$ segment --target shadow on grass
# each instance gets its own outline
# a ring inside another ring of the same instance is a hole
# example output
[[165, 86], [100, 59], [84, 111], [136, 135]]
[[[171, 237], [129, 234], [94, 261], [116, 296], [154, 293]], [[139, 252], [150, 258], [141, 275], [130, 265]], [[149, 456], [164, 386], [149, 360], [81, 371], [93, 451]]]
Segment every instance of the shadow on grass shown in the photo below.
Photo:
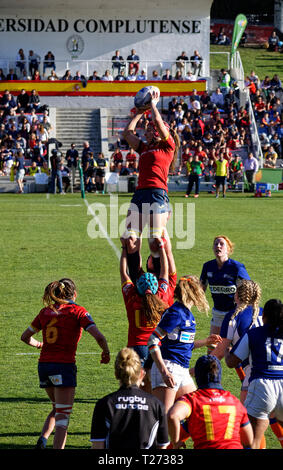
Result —
[[[14, 403], [18, 402], [19, 403], [23, 402], [28, 403], [50, 403], [50, 400], [47, 398], [41, 398], [33, 397], [29, 398], [25, 397], [10, 397], [6, 398], [4, 397], [0, 397], [0, 403]], [[98, 400], [98, 398], [83, 399], [81, 398], [75, 398], [75, 403], [84, 403], [82, 404], [88, 403], [95, 404]]]

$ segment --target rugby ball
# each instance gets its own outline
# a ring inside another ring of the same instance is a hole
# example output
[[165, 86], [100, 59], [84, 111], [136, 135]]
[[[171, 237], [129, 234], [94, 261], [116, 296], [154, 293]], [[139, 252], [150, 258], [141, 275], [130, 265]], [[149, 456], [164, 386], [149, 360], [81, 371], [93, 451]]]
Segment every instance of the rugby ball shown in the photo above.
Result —
[[157, 96], [157, 102], [158, 102], [160, 95], [160, 91], [158, 87], [152, 86], [148, 86], [144, 87], [140, 90], [137, 93], [134, 100], [135, 107], [139, 110], [146, 110], [150, 108], [151, 105], [152, 95], [154, 91]]

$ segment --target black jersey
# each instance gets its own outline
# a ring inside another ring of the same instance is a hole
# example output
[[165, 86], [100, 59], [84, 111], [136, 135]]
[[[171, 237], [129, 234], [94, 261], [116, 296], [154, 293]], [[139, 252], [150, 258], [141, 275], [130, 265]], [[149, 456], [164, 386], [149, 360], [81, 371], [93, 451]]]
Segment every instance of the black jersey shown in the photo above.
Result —
[[91, 441], [105, 441], [105, 449], [152, 449], [164, 446], [169, 443], [168, 436], [167, 420], [163, 404], [155, 397], [143, 391], [136, 386], [130, 387], [121, 387], [119, 390], [108, 395], [98, 401], [95, 407], [92, 420], [91, 435]]

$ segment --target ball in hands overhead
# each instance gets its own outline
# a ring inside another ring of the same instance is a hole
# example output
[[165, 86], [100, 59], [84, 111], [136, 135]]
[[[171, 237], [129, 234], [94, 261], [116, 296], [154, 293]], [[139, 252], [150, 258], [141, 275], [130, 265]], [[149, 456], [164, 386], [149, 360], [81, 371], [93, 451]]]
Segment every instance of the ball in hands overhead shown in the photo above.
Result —
[[150, 108], [152, 100], [154, 100], [156, 104], [159, 100], [160, 95], [160, 91], [158, 87], [154, 86], [146, 86], [139, 90], [136, 95], [134, 101], [135, 107], [140, 111], [144, 111]]

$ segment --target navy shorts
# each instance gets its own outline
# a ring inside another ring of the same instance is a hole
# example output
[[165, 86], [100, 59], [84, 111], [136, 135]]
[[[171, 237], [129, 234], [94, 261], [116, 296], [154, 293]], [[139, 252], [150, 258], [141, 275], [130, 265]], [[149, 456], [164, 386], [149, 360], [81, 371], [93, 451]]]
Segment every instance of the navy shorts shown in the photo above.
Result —
[[77, 368], [75, 364], [71, 363], [46, 363], [42, 362], [38, 364], [38, 372], [40, 384], [40, 388], [57, 387], [76, 387], [77, 383], [76, 379], [77, 373]]
[[168, 195], [166, 191], [162, 189], [149, 188], [147, 189], [142, 189], [136, 190], [132, 198], [130, 206], [130, 210], [134, 212], [138, 212], [144, 214], [160, 214], [165, 213], [170, 211], [169, 200]]
[[137, 346], [132, 346], [132, 350], [133, 348], [138, 355], [139, 355], [142, 367], [144, 367], [145, 361], [148, 359], [149, 353], [148, 347], [145, 345], [135, 345]]

